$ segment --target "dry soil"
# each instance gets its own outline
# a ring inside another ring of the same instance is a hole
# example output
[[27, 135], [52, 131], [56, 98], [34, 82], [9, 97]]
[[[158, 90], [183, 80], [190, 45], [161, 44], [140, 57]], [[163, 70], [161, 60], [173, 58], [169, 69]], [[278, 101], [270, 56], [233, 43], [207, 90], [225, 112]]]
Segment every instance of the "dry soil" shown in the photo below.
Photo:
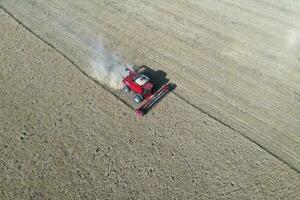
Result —
[[[0, 0], [0, 62], [0, 199], [299, 199], [300, 193], [299, 159], [300, 105], [299, 93], [300, 73], [299, 63], [300, 25], [298, 21], [300, 4], [293, 1], [192, 1], [104, 1], [79, 1]], [[118, 51], [130, 62], [165, 71], [172, 82], [177, 83], [177, 88], [159, 103], [148, 115], [141, 119], [135, 117], [131, 108], [124, 104], [118, 91], [108, 89], [105, 85], [97, 83], [88, 77], [89, 59], [98, 51], [93, 42], [101, 40]]]

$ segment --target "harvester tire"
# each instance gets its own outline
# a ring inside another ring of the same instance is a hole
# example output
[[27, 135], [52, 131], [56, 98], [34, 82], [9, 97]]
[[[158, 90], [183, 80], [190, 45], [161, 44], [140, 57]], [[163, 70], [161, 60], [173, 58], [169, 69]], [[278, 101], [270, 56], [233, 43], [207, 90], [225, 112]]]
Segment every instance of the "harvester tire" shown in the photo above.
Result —
[[124, 87], [123, 85], [123, 91], [126, 93], [130, 92], [130, 88], [129, 87], [125, 85]]
[[144, 99], [140, 94], [135, 94], [134, 97], [134, 101], [137, 103], [141, 103]]

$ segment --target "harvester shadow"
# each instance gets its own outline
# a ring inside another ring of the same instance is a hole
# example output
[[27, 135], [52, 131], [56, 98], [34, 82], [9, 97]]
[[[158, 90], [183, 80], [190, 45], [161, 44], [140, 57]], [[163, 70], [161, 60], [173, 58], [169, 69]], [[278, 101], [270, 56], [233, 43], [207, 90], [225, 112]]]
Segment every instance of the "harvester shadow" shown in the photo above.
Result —
[[138, 69], [135, 69], [137, 72], [145, 75], [150, 78], [150, 79], [154, 86], [154, 91], [156, 91], [160, 89], [161, 87], [169, 82], [169, 79], [167, 77], [167, 73], [161, 70], [158, 70], [156, 71], [145, 65], [141, 66], [136, 68]]

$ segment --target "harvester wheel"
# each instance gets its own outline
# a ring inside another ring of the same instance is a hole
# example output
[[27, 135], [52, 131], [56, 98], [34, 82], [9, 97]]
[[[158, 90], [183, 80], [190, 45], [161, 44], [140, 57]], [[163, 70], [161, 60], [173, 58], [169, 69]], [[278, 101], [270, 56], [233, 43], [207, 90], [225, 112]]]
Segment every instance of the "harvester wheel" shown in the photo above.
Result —
[[123, 87], [123, 91], [127, 93], [130, 92], [130, 88], [128, 86], [124, 85]]
[[137, 103], [141, 103], [144, 99], [140, 94], [135, 94], [134, 97], [134, 101]]

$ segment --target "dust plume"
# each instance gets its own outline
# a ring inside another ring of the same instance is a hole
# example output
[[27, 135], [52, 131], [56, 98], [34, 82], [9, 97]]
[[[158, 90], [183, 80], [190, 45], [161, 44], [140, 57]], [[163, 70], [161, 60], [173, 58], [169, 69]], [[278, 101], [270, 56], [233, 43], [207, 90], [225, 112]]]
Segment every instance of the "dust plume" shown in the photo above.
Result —
[[128, 64], [117, 52], [105, 47], [104, 43], [100, 40], [93, 44], [94, 54], [90, 60], [90, 64], [89, 75], [99, 82], [104, 84], [114, 89], [118, 89], [121, 88], [122, 84], [122, 80], [126, 74], [125, 69], [126, 68], [132, 68], [132, 65]]
[[105, 45], [104, 39], [98, 34], [94, 34], [98, 31], [92, 31], [93, 27], [90, 27], [87, 29], [82, 26], [77, 25], [73, 22], [77, 20], [70, 16], [65, 13], [57, 12], [52, 11], [50, 16], [52, 21], [54, 21], [60, 28], [63, 32], [67, 34], [74, 39], [83, 46], [86, 47], [86, 55], [84, 59], [86, 59], [88, 63], [87, 68], [83, 71], [86, 71], [88, 75], [98, 82], [114, 89], [119, 89], [122, 85], [122, 78], [126, 75], [125, 68], [132, 68], [132, 65], [123, 59], [117, 51], [112, 49]]

